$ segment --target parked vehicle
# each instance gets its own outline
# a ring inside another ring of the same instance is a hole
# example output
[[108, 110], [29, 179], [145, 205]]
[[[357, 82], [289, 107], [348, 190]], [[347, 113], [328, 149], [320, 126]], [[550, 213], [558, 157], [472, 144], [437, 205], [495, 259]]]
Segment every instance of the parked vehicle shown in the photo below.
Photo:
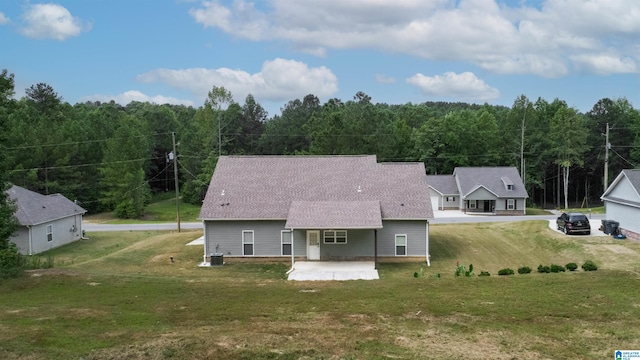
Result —
[[559, 217], [557, 219], [557, 229], [562, 231], [566, 234], [575, 233], [583, 233], [587, 235], [591, 234], [591, 227], [588, 219], [586, 215], [577, 211], [576, 213], [564, 213]]

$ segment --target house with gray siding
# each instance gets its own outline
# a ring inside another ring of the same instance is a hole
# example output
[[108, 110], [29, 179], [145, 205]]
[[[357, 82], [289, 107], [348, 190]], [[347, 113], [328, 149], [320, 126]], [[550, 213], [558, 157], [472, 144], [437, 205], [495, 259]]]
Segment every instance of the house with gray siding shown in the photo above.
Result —
[[7, 191], [9, 198], [15, 202], [17, 209], [15, 215], [20, 226], [9, 240], [16, 244], [22, 254], [29, 255], [37, 254], [78, 240], [82, 237], [82, 217], [87, 211], [60, 194], [43, 195], [15, 185]]
[[515, 167], [456, 167], [452, 175], [430, 175], [426, 177], [429, 184], [429, 191], [433, 209], [442, 210], [451, 210], [456, 209], [468, 213], [491, 213], [497, 215], [522, 215], [526, 213], [526, 201], [528, 194], [520, 177]]
[[640, 240], [640, 169], [629, 169], [621, 171], [604, 193], [601, 198], [604, 202], [606, 215], [606, 219], [618, 222], [620, 232], [629, 238]]
[[417, 257], [429, 262], [429, 219], [433, 218], [424, 165], [420, 163], [378, 163], [375, 155], [357, 156], [220, 156], [201, 209], [200, 218], [204, 224], [204, 243], [205, 261], [209, 263], [211, 254], [221, 254], [226, 257], [254, 258], [258, 257], [291, 258], [292, 266], [296, 259], [315, 261], [374, 260], [381, 258], [396, 258]]

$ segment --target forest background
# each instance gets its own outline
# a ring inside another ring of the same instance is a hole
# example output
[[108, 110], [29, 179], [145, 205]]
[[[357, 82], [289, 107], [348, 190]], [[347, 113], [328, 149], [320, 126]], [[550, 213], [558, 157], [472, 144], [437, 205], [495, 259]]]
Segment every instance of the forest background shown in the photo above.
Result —
[[6, 69], [0, 73], [0, 167], [9, 182], [43, 194], [60, 193], [77, 202], [91, 213], [114, 211], [118, 217], [135, 218], [142, 216], [152, 194], [174, 191], [177, 177], [182, 201], [201, 205], [219, 155], [336, 155], [375, 154], [380, 162], [415, 161], [424, 162], [428, 174], [451, 174], [457, 166], [516, 166], [524, 178], [529, 196], [528, 207], [601, 206], [600, 199], [605, 187], [606, 132], [609, 136], [608, 183], [623, 169], [637, 168], [640, 161], [640, 113], [626, 98], [600, 99], [588, 113], [582, 113], [562, 100], [516, 98], [511, 108], [486, 104], [435, 102], [396, 104], [375, 103], [365, 92], [358, 92], [349, 100], [333, 98], [323, 103], [313, 94], [284, 103], [280, 114], [270, 116], [250, 94], [242, 104], [233, 101], [232, 94], [222, 87], [213, 86], [205, 103], [198, 108], [176, 105], [133, 102], [123, 106], [112, 101], [69, 104], [49, 85], [42, 83], [31, 85], [20, 100], [14, 98], [14, 76]]

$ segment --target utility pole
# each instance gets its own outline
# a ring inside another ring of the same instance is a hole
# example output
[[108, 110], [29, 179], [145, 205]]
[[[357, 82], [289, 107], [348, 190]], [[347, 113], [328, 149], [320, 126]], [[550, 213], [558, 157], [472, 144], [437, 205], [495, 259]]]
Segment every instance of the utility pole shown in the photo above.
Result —
[[221, 154], [221, 125], [220, 112], [218, 109], [217, 119], [218, 117], [218, 156], [222, 155]]
[[[525, 123], [526, 111], [527, 109], [528, 101], [524, 100], [524, 107], [522, 120], [521, 131], [521, 164], [520, 175], [524, 185], [525, 182], [525, 172], [524, 151], [524, 143]], [[526, 184], [525, 187], [526, 189]]]
[[172, 132], [173, 152], [173, 160], [175, 180], [174, 179], [175, 185], [176, 200], [177, 222], [177, 228], [178, 232], [181, 232], [180, 219], [179, 196], [178, 168], [177, 159], [178, 158], [176, 149], [175, 132]]
[[609, 125], [610, 124], [606, 123], [605, 144], [605, 149], [604, 170], [604, 191], [605, 193], [608, 187], [608, 161], [609, 157], [608, 153], [611, 146], [609, 142]]

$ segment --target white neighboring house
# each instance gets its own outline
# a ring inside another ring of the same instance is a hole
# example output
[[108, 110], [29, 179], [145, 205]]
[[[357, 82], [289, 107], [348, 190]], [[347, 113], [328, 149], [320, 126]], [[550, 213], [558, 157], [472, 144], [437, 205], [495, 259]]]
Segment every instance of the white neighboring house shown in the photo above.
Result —
[[495, 215], [526, 215], [526, 201], [528, 195], [516, 167], [456, 167], [452, 175], [428, 175], [427, 180], [430, 190], [432, 206], [433, 210], [452, 210], [457, 209], [466, 213], [491, 213]]
[[633, 239], [640, 240], [640, 169], [636, 169], [630, 170], [622, 170], [600, 198], [604, 201], [606, 216], [607, 219], [619, 222], [619, 228], [622, 234]]
[[22, 254], [31, 255], [43, 252], [72, 242], [82, 238], [82, 217], [87, 211], [61, 194], [43, 195], [15, 185], [7, 191], [9, 198], [15, 202], [17, 209], [15, 214], [20, 226], [10, 240], [17, 245]]

